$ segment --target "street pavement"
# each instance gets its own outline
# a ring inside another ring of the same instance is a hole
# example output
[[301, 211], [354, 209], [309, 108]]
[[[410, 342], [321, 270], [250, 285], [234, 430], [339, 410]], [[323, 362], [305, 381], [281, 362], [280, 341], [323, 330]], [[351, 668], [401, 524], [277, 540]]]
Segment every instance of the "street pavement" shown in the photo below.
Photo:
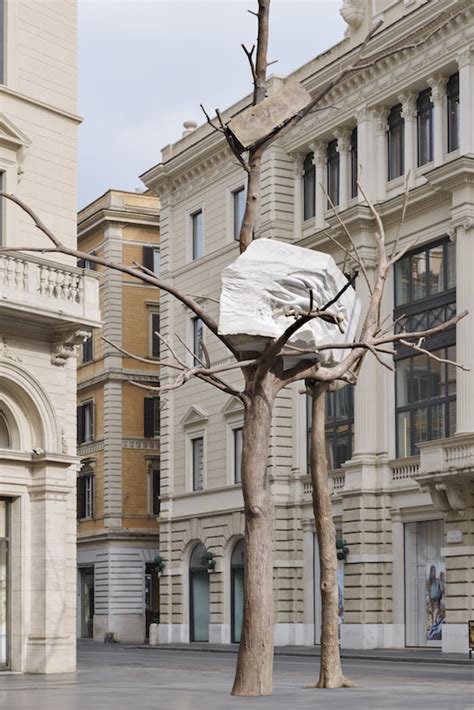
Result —
[[318, 656], [276, 655], [274, 665], [274, 695], [266, 698], [234, 698], [229, 695], [236, 661], [236, 653], [222, 653], [210, 649], [205, 653], [185, 648], [137, 647], [103, 644], [88, 641], [79, 643], [77, 674], [41, 676], [0, 673], [0, 709], [5, 710], [220, 710], [231, 708], [237, 710], [281, 710], [305, 708], [331, 710], [379, 710], [383, 709], [424, 710], [474, 710], [474, 664], [431, 662], [420, 659], [409, 662], [378, 660], [373, 657], [347, 658], [344, 662], [344, 673], [358, 684], [357, 688], [332, 690], [305, 689], [304, 685], [317, 679]]

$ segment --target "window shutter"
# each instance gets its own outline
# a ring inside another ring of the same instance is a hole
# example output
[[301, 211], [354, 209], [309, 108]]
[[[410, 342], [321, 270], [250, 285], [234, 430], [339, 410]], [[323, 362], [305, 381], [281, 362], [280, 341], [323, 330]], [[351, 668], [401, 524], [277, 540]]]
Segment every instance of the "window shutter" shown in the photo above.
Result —
[[85, 513], [84, 508], [85, 497], [84, 486], [84, 477], [80, 476], [77, 479], [77, 518], [80, 519], [84, 518]]
[[154, 438], [154, 398], [144, 398], [144, 437], [149, 438]]
[[143, 265], [150, 270], [154, 272], [154, 247], [144, 246], [143, 249]]
[[152, 353], [153, 357], [160, 357], [160, 339], [154, 333], [160, 331], [160, 318], [159, 314], [153, 313], [151, 314], [152, 320]]
[[153, 515], [159, 515], [160, 511], [160, 469], [153, 469], [152, 475], [153, 477], [152, 483], [153, 507]]
[[82, 406], [77, 407], [77, 443], [80, 444], [84, 442], [84, 433], [85, 435], [84, 426], [85, 422], [84, 421], [84, 406], [80, 405]]

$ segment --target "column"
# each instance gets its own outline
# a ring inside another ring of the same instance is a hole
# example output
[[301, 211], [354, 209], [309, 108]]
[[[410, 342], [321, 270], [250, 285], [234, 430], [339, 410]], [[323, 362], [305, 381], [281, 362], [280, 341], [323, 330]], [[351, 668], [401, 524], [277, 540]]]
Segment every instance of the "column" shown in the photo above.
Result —
[[417, 94], [409, 92], [404, 92], [399, 97], [402, 107], [402, 115], [404, 119], [404, 174], [407, 175], [410, 173], [409, 182], [410, 187], [414, 184], [414, 170], [417, 165], [416, 148], [416, 119], [417, 111], [416, 106], [417, 98]]
[[[465, 310], [470, 310], [470, 314], [456, 326], [456, 358], [458, 362], [469, 368], [471, 372], [466, 372], [457, 368], [456, 375], [457, 420], [456, 434], [474, 432], [474, 331], [472, 323], [472, 282], [474, 271], [474, 221], [467, 216], [456, 230], [456, 302], [457, 314]], [[474, 200], [474, 195], [471, 195], [470, 201]]]
[[310, 147], [314, 154], [316, 193], [316, 214], [315, 225], [317, 229], [322, 229], [325, 225], [324, 213], [327, 208], [327, 201], [324, 193], [325, 181], [325, 174], [327, 143], [318, 142], [317, 143], [311, 144]]
[[347, 128], [335, 130], [334, 135], [337, 140], [337, 148], [339, 155], [339, 210], [342, 211], [346, 209], [348, 205], [349, 196], [350, 170], [349, 155], [351, 144], [351, 130]]
[[301, 238], [302, 233], [301, 233], [303, 217], [303, 200], [302, 179], [304, 171], [303, 165], [305, 156], [299, 153], [293, 156], [294, 193], [294, 237], [295, 241]]
[[474, 153], [474, 123], [473, 119], [474, 111], [474, 45], [469, 46], [458, 55], [459, 75], [460, 109], [460, 153], [465, 154]]
[[[371, 112], [366, 106], [357, 111], [357, 152], [358, 172], [361, 176], [361, 180], [364, 190], [371, 199], [375, 199], [374, 192], [374, 187], [376, 183], [376, 173], [377, 167], [373, 147], [373, 141], [372, 116]], [[358, 195], [358, 202], [364, 202], [364, 199], [359, 190]]]
[[435, 167], [443, 163], [447, 143], [446, 126], [446, 91], [447, 77], [441, 74], [437, 74], [430, 78], [428, 82], [431, 88], [431, 97], [433, 105], [433, 154]]
[[377, 165], [376, 174], [377, 184], [374, 193], [374, 199], [382, 202], [386, 196], [386, 186], [388, 174], [387, 167], [387, 140], [386, 136], [387, 130], [387, 120], [389, 112], [388, 108], [383, 106], [373, 108], [373, 115], [375, 120], [376, 136], [376, 157]]

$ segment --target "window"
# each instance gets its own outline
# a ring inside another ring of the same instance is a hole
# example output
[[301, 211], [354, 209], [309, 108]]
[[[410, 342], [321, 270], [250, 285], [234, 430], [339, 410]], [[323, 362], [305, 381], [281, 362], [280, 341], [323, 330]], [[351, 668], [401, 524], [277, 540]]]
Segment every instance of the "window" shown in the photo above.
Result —
[[431, 89], [427, 89], [419, 94], [417, 101], [417, 123], [418, 145], [418, 166], [423, 165], [433, 160], [433, 105], [431, 99]]
[[89, 401], [83, 403], [77, 407], [77, 443], [80, 444], [92, 441], [94, 437], [94, 421], [93, 402]]
[[158, 275], [160, 274], [160, 249], [155, 247], [149, 246], [143, 246], [143, 265], [155, 274]]
[[[337, 150], [337, 140], [332, 140], [327, 147], [327, 191], [330, 199], [334, 205], [339, 205], [339, 154]], [[330, 206], [329, 199], [328, 201], [328, 209]]]
[[351, 178], [351, 198], [357, 197], [358, 191], [357, 183], [358, 177], [358, 163], [357, 126], [352, 131], [351, 135], [350, 152]]
[[6, 420], [1, 411], [0, 414], [0, 448], [6, 449], [7, 448], [11, 448], [11, 442], [9, 430]]
[[160, 315], [157, 313], [151, 313], [150, 316], [151, 340], [151, 353], [152, 357], [160, 358], [160, 338], [155, 334], [160, 332]]
[[232, 193], [233, 207], [233, 236], [234, 240], [239, 240], [240, 236], [240, 232], [245, 210], [245, 189], [246, 188], [242, 187]]
[[146, 397], [144, 400], [144, 438], [155, 438], [160, 436], [160, 397]]
[[[86, 259], [81, 258], [77, 260], [77, 264], [78, 268], [82, 268], [90, 270], [97, 270], [97, 266], [98, 266], [96, 262]], [[97, 253], [94, 250], [91, 254], [91, 255], [96, 256]]]
[[315, 216], [315, 176], [314, 153], [311, 152], [306, 155], [303, 166], [303, 218], [306, 220]]
[[86, 519], [94, 517], [94, 474], [92, 468], [89, 466], [85, 466], [81, 471], [77, 480], [77, 519]]
[[193, 364], [195, 366], [200, 366], [203, 356], [203, 345], [204, 327], [203, 322], [200, 318], [196, 317], [192, 319], [192, 323], [193, 335], [192, 352], [194, 353]]
[[160, 497], [161, 492], [160, 485], [160, 470], [159, 463], [154, 462], [151, 469], [150, 476], [150, 487], [151, 509], [151, 514], [156, 516], [160, 514], [160, 508], [161, 504]]
[[[326, 448], [327, 464], [329, 470], [340, 468], [342, 464], [352, 457], [353, 443], [354, 408], [353, 387], [346, 386], [338, 390], [328, 393], [326, 397]], [[307, 462], [309, 467], [311, 444], [311, 431], [312, 399], [308, 395], [307, 400]]]
[[91, 332], [86, 340], [82, 344], [82, 363], [84, 364], [93, 361], [93, 337]]
[[234, 483], [241, 483], [241, 467], [242, 445], [242, 428], [237, 428], [232, 430], [233, 440], [233, 477]]
[[203, 463], [204, 445], [204, 440], [202, 436], [191, 440], [192, 448], [192, 483], [194, 491], [202, 490], [204, 486], [204, 467]]
[[191, 215], [192, 227], [192, 259], [195, 260], [203, 256], [204, 252], [203, 227], [203, 215], [202, 210], [200, 210]]
[[[445, 363], [440, 363], [399, 344], [396, 350], [396, 421], [397, 457], [416, 455], [418, 442], [453, 436], [456, 426], [456, 399], [455, 368]], [[442, 323], [454, 316], [456, 308], [455, 273], [455, 245], [446, 239], [410, 252], [396, 264], [395, 277], [395, 304], [394, 318], [398, 320], [396, 328], [414, 331], [427, 329]], [[454, 327], [435, 335], [422, 345], [442, 359], [456, 360], [455, 349], [456, 333]]]
[[388, 131], [387, 135], [388, 145], [388, 180], [391, 180], [404, 174], [404, 120], [402, 114], [402, 105], [398, 104], [391, 109], [388, 118]]
[[459, 85], [459, 72], [450, 77], [447, 85], [448, 135], [448, 153], [457, 150], [459, 147], [459, 106], [460, 102]]
[[[0, 198], [0, 245], [4, 245], [4, 237], [3, 212], [4, 198]], [[0, 171], [0, 190], [3, 191], [4, 189], [4, 173]], [[0, 11], [1, 13], [1, 6]], [[0, 81], [1, 84], [1, 78]]]

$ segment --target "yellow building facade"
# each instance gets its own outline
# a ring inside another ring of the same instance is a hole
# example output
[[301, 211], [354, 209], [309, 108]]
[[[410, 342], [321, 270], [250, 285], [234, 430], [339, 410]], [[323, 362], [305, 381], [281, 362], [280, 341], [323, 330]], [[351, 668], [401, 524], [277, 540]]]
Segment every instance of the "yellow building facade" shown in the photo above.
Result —
[[[158, 523], [160, 503], [160, 479], [159, 398], [152, 388], [158, 385], [159, 341], [153, 333], [159, 328], [159, 290], [132, 277], [85, 260], [78, 265], [99, 274], [102, 329], [96, 330], [80, 349], [78, 362], [77, 429], [78, 454], [81, 460], [77, 484], [78, 552], [78, 599], [77, 636], [128, 642], [144, 642], [150, 622], [156, 621], [159, 609], [158, 586], [155, 559], [158, 555]], [[80, 211], [78, 217], [78, 244], [82, 251], [131, 266], [135, 261], [159, 273], [159, 199], [153, 195], [110, 190]], [[143, 362], [126, 356], [125, 350], [149, 361]]]

